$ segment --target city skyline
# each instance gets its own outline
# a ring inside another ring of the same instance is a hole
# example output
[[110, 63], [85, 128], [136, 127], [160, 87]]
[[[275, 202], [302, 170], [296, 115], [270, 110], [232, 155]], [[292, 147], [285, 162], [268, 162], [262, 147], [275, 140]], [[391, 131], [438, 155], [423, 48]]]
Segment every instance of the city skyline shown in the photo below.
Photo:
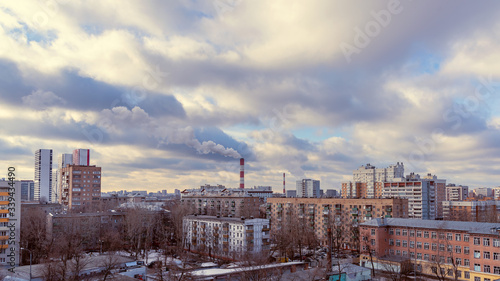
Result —
[[208, 184], [237, 188], [239, 184], [239, 157], [245, 158], [245, 187], [272, 185], [275, 192], [282, 192], [282, 175], [286, 172], [287, 190], [295, 189], [295, 181], [305, 178], [320, 180], [322, 189], [340, 189], [342, 182], [351, 181], [353, 171], [368, 162], [380, 169], [402, 161], [406, 173], [433, 174], [450, 182], [471, 188], [500, 186], [500, 115], [499, 111], [500, 69], [495, 63], [500, 55], [499, 3], [491, 1], [476, 3], [467, 2], [393, 1], [334, 3], [327, 1], [298, 2], [280, 1], [273, 2], [233, 0], [124, 3], [117, 1], [75, 3], [64, 1], [39, 2], [34, 0], [21, 3], [10, 1], [0, 3], [0, 103], [0, 157], [4, 168], [15, 166], [18, 179], [34, 179], [33, 155], [37, 149], [53, 149], [54, 167], [62, 154], [81, 148], [91, 150], [91, 164], [102, 167], [102, 191], [147, 189], [151, 191], [193, 188]]

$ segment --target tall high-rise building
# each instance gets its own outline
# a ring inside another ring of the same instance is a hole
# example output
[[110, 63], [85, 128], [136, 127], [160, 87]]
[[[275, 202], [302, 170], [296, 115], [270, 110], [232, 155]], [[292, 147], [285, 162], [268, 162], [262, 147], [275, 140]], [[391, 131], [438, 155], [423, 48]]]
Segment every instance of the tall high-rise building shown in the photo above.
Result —
[[446, 187], [446, 201], [462, 201], [467, 199], [469, 191], [468, 186], [457, 185], [453, 184], [448, 184]]
[[318, 180], [307, 179], [304, 179], [296, 181], [296, 185], [297, 197], [308, 198], [318, 198], [321, 196], [320, 193], [320, 181]]
[[377, 168], [370, 164], [362, 166], [353, 172], [353, 182], [346, 182], [342, 183], [342, 197], [347, 198], [379, 198], [381, 195], [381, 189], [377, 187], [376, 182], [391, 182], [399, 179], [404, 178], [404, 167], [403, 163], [397, 162], [397, 164], [384, 168]]
[[101, 195], [101, 167], [76, 165], [69, 165], [62, 168], [60, 175], [61, 175], [58, 195], [60, 203], [67, 209], [71, 209], [77, 207], [87, 207], [96, 206], [99, 204]]
[[33, 201], [34, 199], [34, 192], [35, 188], [34, 181], [32, 180], [21, 180], [21, 200], [24, 201]]
[[53, 153], [52, 149], [40, 149], [35, 152], [35, 171], [34, 182], [35, 186], [34, 195], [34, 200], [38, 200], [43, 201], [50, 202], [52, 197], [52, 167]]
[[59, 164], [59, 169], [60, 169], [67, 166], [68, 165], [72, 165], [73, 163], [73, 154], [65, 153], [63, 155], [62, 153]]
[[74, 165], [87, 166], [91, 165], [90, 164], [90, 154], [89, 149], [75, 149], [73, 152], [73, 161], [72, 161]]

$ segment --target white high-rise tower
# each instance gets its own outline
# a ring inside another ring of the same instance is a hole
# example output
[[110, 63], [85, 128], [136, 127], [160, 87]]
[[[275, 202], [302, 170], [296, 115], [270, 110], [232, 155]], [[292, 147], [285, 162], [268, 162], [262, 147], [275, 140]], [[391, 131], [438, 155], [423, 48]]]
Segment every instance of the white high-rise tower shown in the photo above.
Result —
[[38, 200], [47, 202], [51, 202], [52, 198], [52, 161], [53, 153], [52, 149], [40, 149], [35, 152], [35, 169], [34, 182], [35, 186], [34, 191], [34, 200]]

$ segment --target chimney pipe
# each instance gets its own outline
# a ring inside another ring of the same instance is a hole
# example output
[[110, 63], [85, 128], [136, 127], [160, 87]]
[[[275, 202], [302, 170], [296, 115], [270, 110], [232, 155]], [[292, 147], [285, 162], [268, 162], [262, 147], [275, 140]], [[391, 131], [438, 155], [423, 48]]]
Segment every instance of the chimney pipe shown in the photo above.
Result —
[[240, 161], [240, 188], [243, 189], [244, 189], [244, 158], [241, 158]]
[[285, 181], [285, 173], [283, 173], [283, 193], [286, 197]]

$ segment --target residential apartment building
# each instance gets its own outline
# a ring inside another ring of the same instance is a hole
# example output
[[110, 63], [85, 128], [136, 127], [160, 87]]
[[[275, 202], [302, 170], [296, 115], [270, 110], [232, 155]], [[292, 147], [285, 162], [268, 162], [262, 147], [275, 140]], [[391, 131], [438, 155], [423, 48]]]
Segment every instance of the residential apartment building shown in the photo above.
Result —
[[184, 244], [186, 249], [194, 252], [198, 252], [206, 254], [210, 256], [223, 258], [227, 259], [238, 260], [246, 256], [250, 258], [252, 254], [259, 254], [263, 251], [269, 251], [270, 236], [269, 219], [252, 218], [248, 219], [242, 218], [232, 218], [213, 216], [205, 216], [191, 215], [183, 217], [183, 228], [185, 240]]
[[229, 190], [224, 190], [219, 192], [209, 192], [205, 191], [201, 192], [185, 191], [182, 192], [181, 205], [188, 209], [191, 214], [216, 216], [227, 217], [231, 216], [232, 217], [260, 217], [259, 207], [261, 203], [261, 199], [258, 197], [252, 197], [247, 195], [244, 190], [237, 191]]
[[65, 167], [61, 168], [61, 178], [59, 188], [59, 202], [67, 209], [71, 209], [77, 207], [82, 208], [87, 207], [98, 208], [99, 206], [101, 194], [101, 167], [92, 166], [68, 165]]
[[445, 220], [460, 221], [485, 222], [500, 222], [500, 201], [496, 200], [469, 200], [465, 201], [443, 201], [443, 214]]
[[390, 182], [395, 179], [404, 177], [404, 164], [397, 162], [397, 164], [384, 168], [377, 168], [370, 164], [362, 166], [353, 172], [353, 182], [346, 182], [342, 183], [342, 198], [379, 198], [381, 195], [381, 190], [376, 188], [376, 182]]
[[34, 200], [38, 200], [47, 202], [51, 202], [52, 196], [52, 186], [53, 188], [52, 179], [53, 174], [52, 171], [52, 161], [53, 153], [52, 149], [40, 149], [35, 152], [35, 157], [34, 161], [35, 165], [34, 184]]
[[446, 185], [446, 201], [462, 201], [467, 199], [468, 197], [469, 191], [468, 186], [457, 185], [453, 184], [450, 184]]
[[304, 179], [296, 181], [296, 195], [297, 197], [308, 198], [317, 198], [321, 197], [320, 190], [320, 181], [318, 180], [307, 179]]
[[9, 181], [0, 179], [0, 268], [5, 269], [14, 267], [19, 265], [20, 258], [19, 247], [20, 242], [21, 216], [21, 181]]
[[34, 201], [35, 185], [34, 181], [32, 180], [21, 180], [21, 200], [24, 201]]
[[493, 190], [494, 189], [485, 187], [482, 187], [474, 189], [474, 193], [476, 197], [481, 197], [479, 198], [486, 197], [493, 197]]
[[500, 200], [500, 187], [495, 187], [497, 188], [493, 188], [493, 196], [494, 200]]
[[437, 218], [442, 218], [443, 214], [442, 207], [442, 202], [445, 201], [446, 193], [446, 180], [439, 179], [435, 176], [429, 174], [425, 177], [422, 178], [417, 174], [412, 173], [404, 179], [397, 181], [383, 183], [382, 193], [382, 197], [387, 198], [404, 198], [408, 199], [409, 208], [408, 212], [409, 218], [416, 218], [420, 219], [433, 220]]
[[73, 151], [73, 155], [72, 164], [76, 165], [85, 166], [89, 166], [90, 164], [90, 153], [89, 149], [76, 149]]
[[456, 275], [459, 280], [489, 281], [496, 280], [500, 277], [500, 223], [486, 223], [425, 220], [420, 220], [396, 218], [378, 218], [360, 224], [361, 242], [362, 251], [360, 256], [361, 266], [371, 267], [370, 251], [375, 268], [380, 268], [384, 260], [397, 260], [397, 258], [408, 261], [415, 265], [418, 274], [433, 275], [437, 272], [442, 273], [451, 279]]
[[[269, 198], [267, 204], [266, 217], [271, 220], [272, 231], [277, 231], [283, 224], [295, 224], [300, 220], [306, 220], [307, 224], [314, 229], [316, 236], [322, 245], [327, 245], [327, 228], [338, 224], [351, 225], [356, 227], [358, 223], [377, 217], [395, 217], [408, 218], [408, 200], [396, 198], [386, 199], [356, 199], [334, 198]], [[346, 242], [345, 248], [351, 248], [355, 241]]]

